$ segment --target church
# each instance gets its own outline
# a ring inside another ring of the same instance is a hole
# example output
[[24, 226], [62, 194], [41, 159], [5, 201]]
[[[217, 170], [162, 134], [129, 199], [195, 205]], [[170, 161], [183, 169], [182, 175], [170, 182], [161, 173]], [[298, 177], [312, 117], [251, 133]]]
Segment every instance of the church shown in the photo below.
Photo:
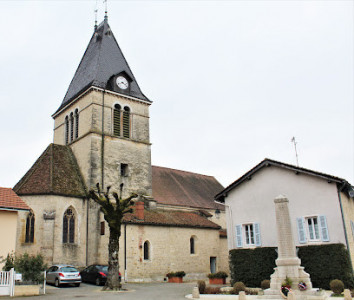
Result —
[[167, 272], [186, 271], [186, 279], [205, 278], [209, 272], [228, 271], [228, 255], [224, 206], [214, 202], [214, 195], [224, 189], [215, 177], [151, 165], [151, 145], [149, 135], [149, 108], [152, 103], [142, 92], [121, 50], [105, 17], [104, 21], [97, 26], [61, 104], [52, 116], [54, 120], [54, 139], [20, 181], [15, 185], [14, 190], [31, 208], [29, 212], [23, 211], [19, 213], [17, 231], [16, 252], [34, 254], [41, 253], [48, 264], [64, 263], [81, 267], [96, 263], [108, 264], [108, 227], [99, 206], [88, 198], [88, 192], [99, 184], [104, 190], [111, 185], [111, 191], [118, 191], [123, 183], [123, 198], [135, 193], [146, 195], [144, 205], [134, 206], [134, 212], [125, 216], [120, 239], [119, 261], [121, 274], [125, 281], [163, 281]]

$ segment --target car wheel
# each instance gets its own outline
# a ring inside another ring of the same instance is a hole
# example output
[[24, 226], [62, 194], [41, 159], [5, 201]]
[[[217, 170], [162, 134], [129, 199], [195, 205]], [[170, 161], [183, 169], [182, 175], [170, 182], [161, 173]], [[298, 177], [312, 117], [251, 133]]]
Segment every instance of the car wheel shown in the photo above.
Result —
[[78, 283], [74, 284], [75, 287], [79, 287], [80, 285], [80, 283]]
[[100, 286], [101, 284], [100, 280], [98, 277], [95, 282], [97, 286]]
[[55, 281], [54, 285], [55, 283], [55, 287], [59, 287], [60, 285], [58, 277], [57, 279], [56, 277]]

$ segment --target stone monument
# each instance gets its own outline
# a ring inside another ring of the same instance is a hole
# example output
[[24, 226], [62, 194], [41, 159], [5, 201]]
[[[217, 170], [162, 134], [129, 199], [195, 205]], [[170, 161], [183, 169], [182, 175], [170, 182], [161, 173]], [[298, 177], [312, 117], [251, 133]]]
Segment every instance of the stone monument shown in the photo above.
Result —
[[[289, 201], [285, 196], [281, 195], [274, 199], [275, 206], [278, 244], [278, 257], [276, 260], [276, 267], [274, 272], [271, 276], [270, 289], [265, 290], [263, 298], [283, 298], [284, 296], [281, 292], [281, 287], [287, 276], [292, 282], [291, 290], [292, 292], [293, 298], [312, 299], [324, 299], [326, 298], [325, 294], [313, 289], [309, 274], [304, 271], [304, 267], [301, 267], [301, 261], [297, 255], [292, 230], [288, 205]], [[300, 292], [298, 285], [300, 281], [306, 284], [306, 290]]]

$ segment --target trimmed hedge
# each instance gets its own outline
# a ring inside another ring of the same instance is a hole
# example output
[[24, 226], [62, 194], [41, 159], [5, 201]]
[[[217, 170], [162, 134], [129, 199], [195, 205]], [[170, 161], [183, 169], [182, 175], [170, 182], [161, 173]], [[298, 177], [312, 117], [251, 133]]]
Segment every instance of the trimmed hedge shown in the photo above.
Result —
[[[338, 279], [342, 280], [347, 288], [353, 288], [354, 284], [353, 275], [350, 263], [348, 252], [343, 244], [329, 244], [327, 245], [307, 246], [299, 247], [298, 255], [301, 260], [301, 265], [305, 267], [305, 271], [309, 273], [314, 287], [318, 288], [329, 289], [329, 284], [332, 279]], [[274, 273], [276, 255], [275, 247], [263, 247], [265, 248], [245, 249], [238, 249], [230, 250], [229, 257], [230, 264], [231, 282], [233, 284], [238, 281], [243, 281], [247, 287], [259, 287], [263, 279], [270, 279], [270, 275]]]

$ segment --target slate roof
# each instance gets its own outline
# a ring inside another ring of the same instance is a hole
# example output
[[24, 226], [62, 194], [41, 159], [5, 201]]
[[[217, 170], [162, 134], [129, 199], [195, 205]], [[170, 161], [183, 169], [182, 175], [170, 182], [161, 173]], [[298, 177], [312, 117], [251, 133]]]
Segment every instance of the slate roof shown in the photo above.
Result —
[[162, 204], [178, 206], [183, 206], [206, 209], [217, 209], [224, 210], [224, 206], [214, 202], [213, 196], [217, 193], [223, 190], [223, 186], [213, 177], [194, 173], [167, 168], [152, 166], [152, 196], [158, 203]]
[[224, 202], [224, 197], [227, 196], [227, 193], [236, 187], [241, 184], [246, 180], [250, 180], [251, 176], [263, 168], [271, 166], [275, 166], [293, 171], [297, 173], [300, 173], [318, 177], [328, 181], [334, 182], [338, 184], [341, 184], [346, 187], [347, 190], [352, 190], [351, 185], [345, 180], [341, 178], [323, 173], [304, 168], [265, 158], [265, 159], [253, 168], [247, 172], [220, 192], [215, 196], [215, 200], [222, 202]]
[[170, 210], [163, 210], [158, 209], [154, 210], [144, 210], [144, 220], [137, 219], [135, 213], [125, 215], [123, 221], [125, 223], [137, 224], [146, 225], [163, 226], [184, 227], [202, 228], [215, 229], [220, 229], [221, 227], [213, 222], [202, 216], [194, 212], [190, 212]]
[[30, 169], [16, 185], [13, 189], [19, 195], [35, 195], [46, 194], [59, 195], [77, 197], [86, 197], [86, 188], [83, 180], [76, 160], [70, 147], [61, 145], [50, 144], [47, 148]]
[[10, 188], [6, 188], [0, 187], [0, 210], [4, 209], [15, 210], [30, 210], [30, 208], [14, 191]]
[[79, 95], [92, 86], [102, 88], [106, 88], [107, 81], [113, 76], [124, 71], [129, 75], [132, 80], [130, 90], [128, 95], [137, 98], [148, 101], [150, 101], [141, 91], [135, 78], [117, 42], [111, 30], [106, 17], [105, 20], [98, 26], [93, 35], [83, 56], [69, 87], [62, 103], [57, 112], [72, 101]]

